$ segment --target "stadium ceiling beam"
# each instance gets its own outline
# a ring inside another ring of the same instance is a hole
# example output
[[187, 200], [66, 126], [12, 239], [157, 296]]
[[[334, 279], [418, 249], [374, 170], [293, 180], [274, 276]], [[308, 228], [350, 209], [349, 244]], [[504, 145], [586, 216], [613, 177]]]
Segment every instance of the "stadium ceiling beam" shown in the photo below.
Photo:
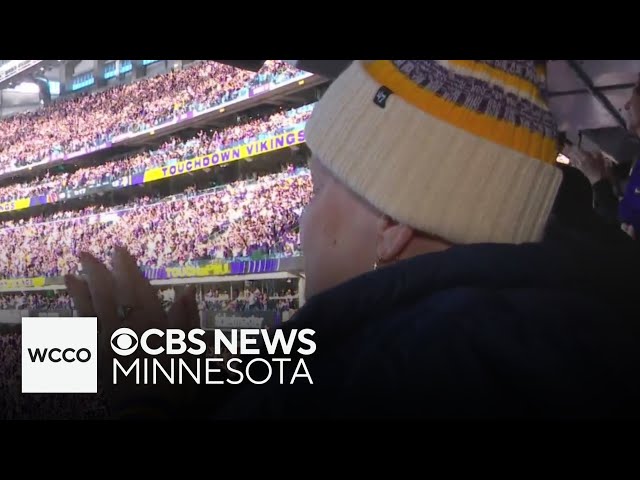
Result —
[[12, 61], [4, 65], [0, 69], [0, 88], [5, 88], [19, 79], [23, 76], [32, 72], [38, 68], [45, 60], [22, 60], [20, 61]]
[[0, 89], [6, 88], [10, 88], [23, 81], [29, 81], [41, 71], [40, 69], [52, 69], [70, 63], [75, 67], [80, 61], [74, 60], [30, 60], [25, 62], [24, 64], [16, 66], [9, 72], [4, 75], [0, 71]]
[[591, 79], [581, 67], [577, 60], [566, 60], [566, 63], [585, 86], [588, 91], [614, 119], [619, 126], [626, 129], [626, 121], [609, 100], [601, 91], [600, 89], [596, 88]]
[[607, 92], [633, 87], [628, 84], [621, 83], [604, 87], [597, 87], [583, 68], [579, 60], [565, 60], [566, 65], [571, 69], [577, 79], [584, 85], [586, 92], [574, 92], [578, 93], [588, 93], [610, 116], [616, 125], [612, 127], [583, 130], [577, 133], [582, 135], [582, 138], [614, 158], [619, 162], [633, 164], [640, 154], [640, 137], [626, 129], [626, 122], [622, 115], [605, 94]]
[[[587, 88], [581, 89], [570, 90], [555, 92], [548, 92], [547, 95], [549, 98], [553, 98], [567, 96], [573, 96], [583, 94], [589, 94], [591, 93]], [[597, 90], [601, 92], [615, 91], [618, 90], [627, 90], [636, 86], [632, 83], [622, 83], [624, 84], [619, 84], [597, 87]]]
[[285, 60], [298, 69], [317, 74], [330, 79], [334, 79], [351, 64], [354, 60]]

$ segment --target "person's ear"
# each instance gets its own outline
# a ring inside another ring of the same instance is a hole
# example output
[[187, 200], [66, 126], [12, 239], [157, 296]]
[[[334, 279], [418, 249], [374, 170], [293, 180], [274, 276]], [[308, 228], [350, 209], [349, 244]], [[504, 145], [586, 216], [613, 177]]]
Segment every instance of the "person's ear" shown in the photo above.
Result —
[[414, 235], [414, 230], [409, 226], [396, 222], [384, 214], [378, 219], [377, 230], [377, 240], [376, 251], [379, 262], [388, 263], [398, 258], [408, 245]]

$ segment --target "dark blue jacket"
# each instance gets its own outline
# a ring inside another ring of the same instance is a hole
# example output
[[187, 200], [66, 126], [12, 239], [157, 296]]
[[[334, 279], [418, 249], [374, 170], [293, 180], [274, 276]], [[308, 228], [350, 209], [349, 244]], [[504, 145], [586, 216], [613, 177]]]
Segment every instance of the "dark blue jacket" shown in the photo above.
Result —
[[428, 418], [541, 417], [554, 418], [640, 416], [640, 317], [637, 312], [640, 265], [635, 244], [615, 231], [586, 234], [584, 230], [562, 227], [551, 221], [545, 242], [518, 246], [487, 244], [456, 246], [444, 252], [424, 255], [369, 273], [312, 298], [283, 328], [314, 328], [317, 352], [306, 360], [314, 385], [300, 378], [292, 385], [271, 384], [245, 387], [233, 395], [217, 413], [220, 418], [300, 418], [424, 417]]

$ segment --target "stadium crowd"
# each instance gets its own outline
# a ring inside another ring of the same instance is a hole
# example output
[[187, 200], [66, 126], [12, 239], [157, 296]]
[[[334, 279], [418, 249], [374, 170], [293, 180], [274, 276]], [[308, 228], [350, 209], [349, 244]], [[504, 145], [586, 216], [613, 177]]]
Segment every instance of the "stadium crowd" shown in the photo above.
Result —
[[16, 115], [0, 123], [0, 174], [13, 171], [33, 164], [50, 161], [86, 148], [95, 148], [104, 145], [118, 135], [147, 129], [167, 122], [182, 114], [192, 111], [200, 111], [232, 100], [246, 93], [251, 86], [267, 83], [278, 83], [299, 75], [300, 71], [281, 61], [267, 61], [258, 74], [210, 61], [203, 61], [185, 69], [110, 88], [101, 92], [82, 94], [73, 98], [55, 102], [35, 112]]
[[[212, 287], [205, 290], [204, 295], [199, 289], [196, 294], [196, 300], [200, 311], [231, 311], [235, 312], [260, 310], [262, 311], [269, 310], [279, 312], [297, 309], [298, 295], [297, 291], [290, 289], [270, 296], [264, 289], [256, 288], [252, 289], [246, 288], [242, 291], [233, 291], [233, 298], [228, 291]], [[158, 296], [166, 310], [175, 302], [175, 291], [173, 287], [158, 289]]]
[[[252, 290], [246, 289], [240, 292], [236, 291], [232, 299], [228, 291], [221, 291], [220, 289], [208, 288], [203, 295], [198, 289], [196, 299], [201, 310], [241, 311], [248, 310], [268, 310], [281, 311], [287, 309], [293, 309], [298, 299], [298, 294], [296, 290], [289, 289], [270, 296], [266, 291], [256, 288]], [[36, 292], [5, 293], [0, 295], [0, 310], [41, 310], [74, 309], [73, 300], [66, 291], [51, 292], [44, 293]], [[175, 291], [173, 287], [158, 289], [158, 296], [162, 303], [168, 307], [175, 301]]]
[[297, 300], [297, 294], [289, 290], [286, 294], [270, 296], [264, 291], [258, 288], [252, 289], [246, 289], [241, 292], [237, 292], [232, 299], [228, 292], [221, 292], [212, 288], [203, 295], [197, 299], [201, 310], [243, 311], [260, 310], [269, 310], [280, 311], [294, 308], [294, 304]]
[[160, 266], [185, 265], [200, 259], [227, 259], [251, 256], [256, 253], [294, 255], [299, 249], [298, 218], [311, 193], [311, 182], [308, 170], [289, 167], [286, 172], [263, 176], [254, 181], [240, 181], [208, 191], [166, 198], [154, 203], [146, 196], [126, 205], [109, 207], [93, 206], [77, 211], [59, 212], [45, 219], [38, 217], [0, 223], [0, 243], [5, 246], [0, 252], [0, 276], [7, 278], [61, 275], [78, 271], [78, 253], [87, 251], [108, 262], [113, 244], [117, 241], [126, 245], [142, 266]]
[[22, 394], [21, 379], [21, 335], [16, 332], [0, 334], [0, 420], [23, 419], [76, 419], [105, 418], [107, 413], [102, 392], [95, 394]]
[[64, 290], [63, 292], [53, 293], [47, 295], [40, 293], [24, 293], [6, 294], [0, 295], [0, 310], [28, 310], [33, 309], [37, 310], [56, 309], [73, 309], [73, 303], [71, 298]]
[[7, 202], [15, 199], [61, 192], [67, 189], [75, 189], [94, 186], [113, 181], [127, 175], [134, 174], [149, 168], [167, 165], [174, 160], [190, 159], [223, 149], [229, 148], [267, 138], [273, 135], [284, 133], [309, 118], [314, 105], [307, 105], [296, 109], [278, 112], [270, 116], [257, 118], [245, 123], [219, 131], [200, 131], [197, 136], [185, 141], [180, 141], [176, 138], [172, 138], [157, 149], [143, 152], [129, 157], [100, 165], [82, 168], [72, 173], [50, 174], [21, 183], [0, 187], [0, 202]]
[[[298, 218], [311, 193], [311, 182], [308, 170], [289, 167], [286, 171], [199, 192], [192, 187], [179, 195], [160, 199], [143, 197], [119, 206], [94, 205], [78, 210], [66, 210], [50, 215], [0, 223], [0, 277], [11, 278], [60, 275], [78, 272], [78, 253], [88, 251], [108, 262], [114, 241], [125, 244], [138, 259], [140, 265], [150, 267], [188, 264], [199, 260], [248, 257], [256, 253], [292, 255], [299, 252]], [[120, 134], [150, 128], [191, 110], [200, 110], [223, 103], [244, 94], [253, 86], [283, 81], [301, 73], [281, 61], [268, 61], [258, 75], [205, 60], [187, 69], [57, 102], [34, 113], [18, 115], [0, 123], [0, 174], [105, 144]], [[73, 173], [47, 174], [29, 182], [0, 188], [0, 201], [59, 192], [66, 188], [84, 188], [177, 160], [186, 159], [286, 132], [309, 117], [313, 105], [254, 119], [221, 131], [203, 132], [185, 142], [174, 137], [157, 149], [94, 167], [80, 169]], [[0, 332], [0, 419], [106, 417], [102, 394], [92, 395], [21, 394], [21, 335], [16, 331]], [[273, 309], [280, 313], [297, 309], [297, 295], [292, 291], [270, 297], [259, 289], [240, 291], [231, 300], [227, 294], [210, 291], [198, 296], [200, 309], [236, 311]], [[49, 310], [74, 308], [67, 292], [22, 292], [0, 294], [0, 310]]]

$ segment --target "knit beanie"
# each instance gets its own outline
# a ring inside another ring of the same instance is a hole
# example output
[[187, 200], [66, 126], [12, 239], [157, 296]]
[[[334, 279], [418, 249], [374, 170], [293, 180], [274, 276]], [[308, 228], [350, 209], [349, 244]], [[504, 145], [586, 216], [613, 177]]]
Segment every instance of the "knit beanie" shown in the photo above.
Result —
[[557, 128], [541, 93], [546, 80], [544, 66], [532, 60], [378, 60], [353, 62], [332, 84], [316, 107], [306, 126], [305, 139], [315, 157], [349, 188], [395, 220], [454, 243], [520, 243], [540, 240], [562, 179], [562, 173], [555, 165], [557, 154]]

